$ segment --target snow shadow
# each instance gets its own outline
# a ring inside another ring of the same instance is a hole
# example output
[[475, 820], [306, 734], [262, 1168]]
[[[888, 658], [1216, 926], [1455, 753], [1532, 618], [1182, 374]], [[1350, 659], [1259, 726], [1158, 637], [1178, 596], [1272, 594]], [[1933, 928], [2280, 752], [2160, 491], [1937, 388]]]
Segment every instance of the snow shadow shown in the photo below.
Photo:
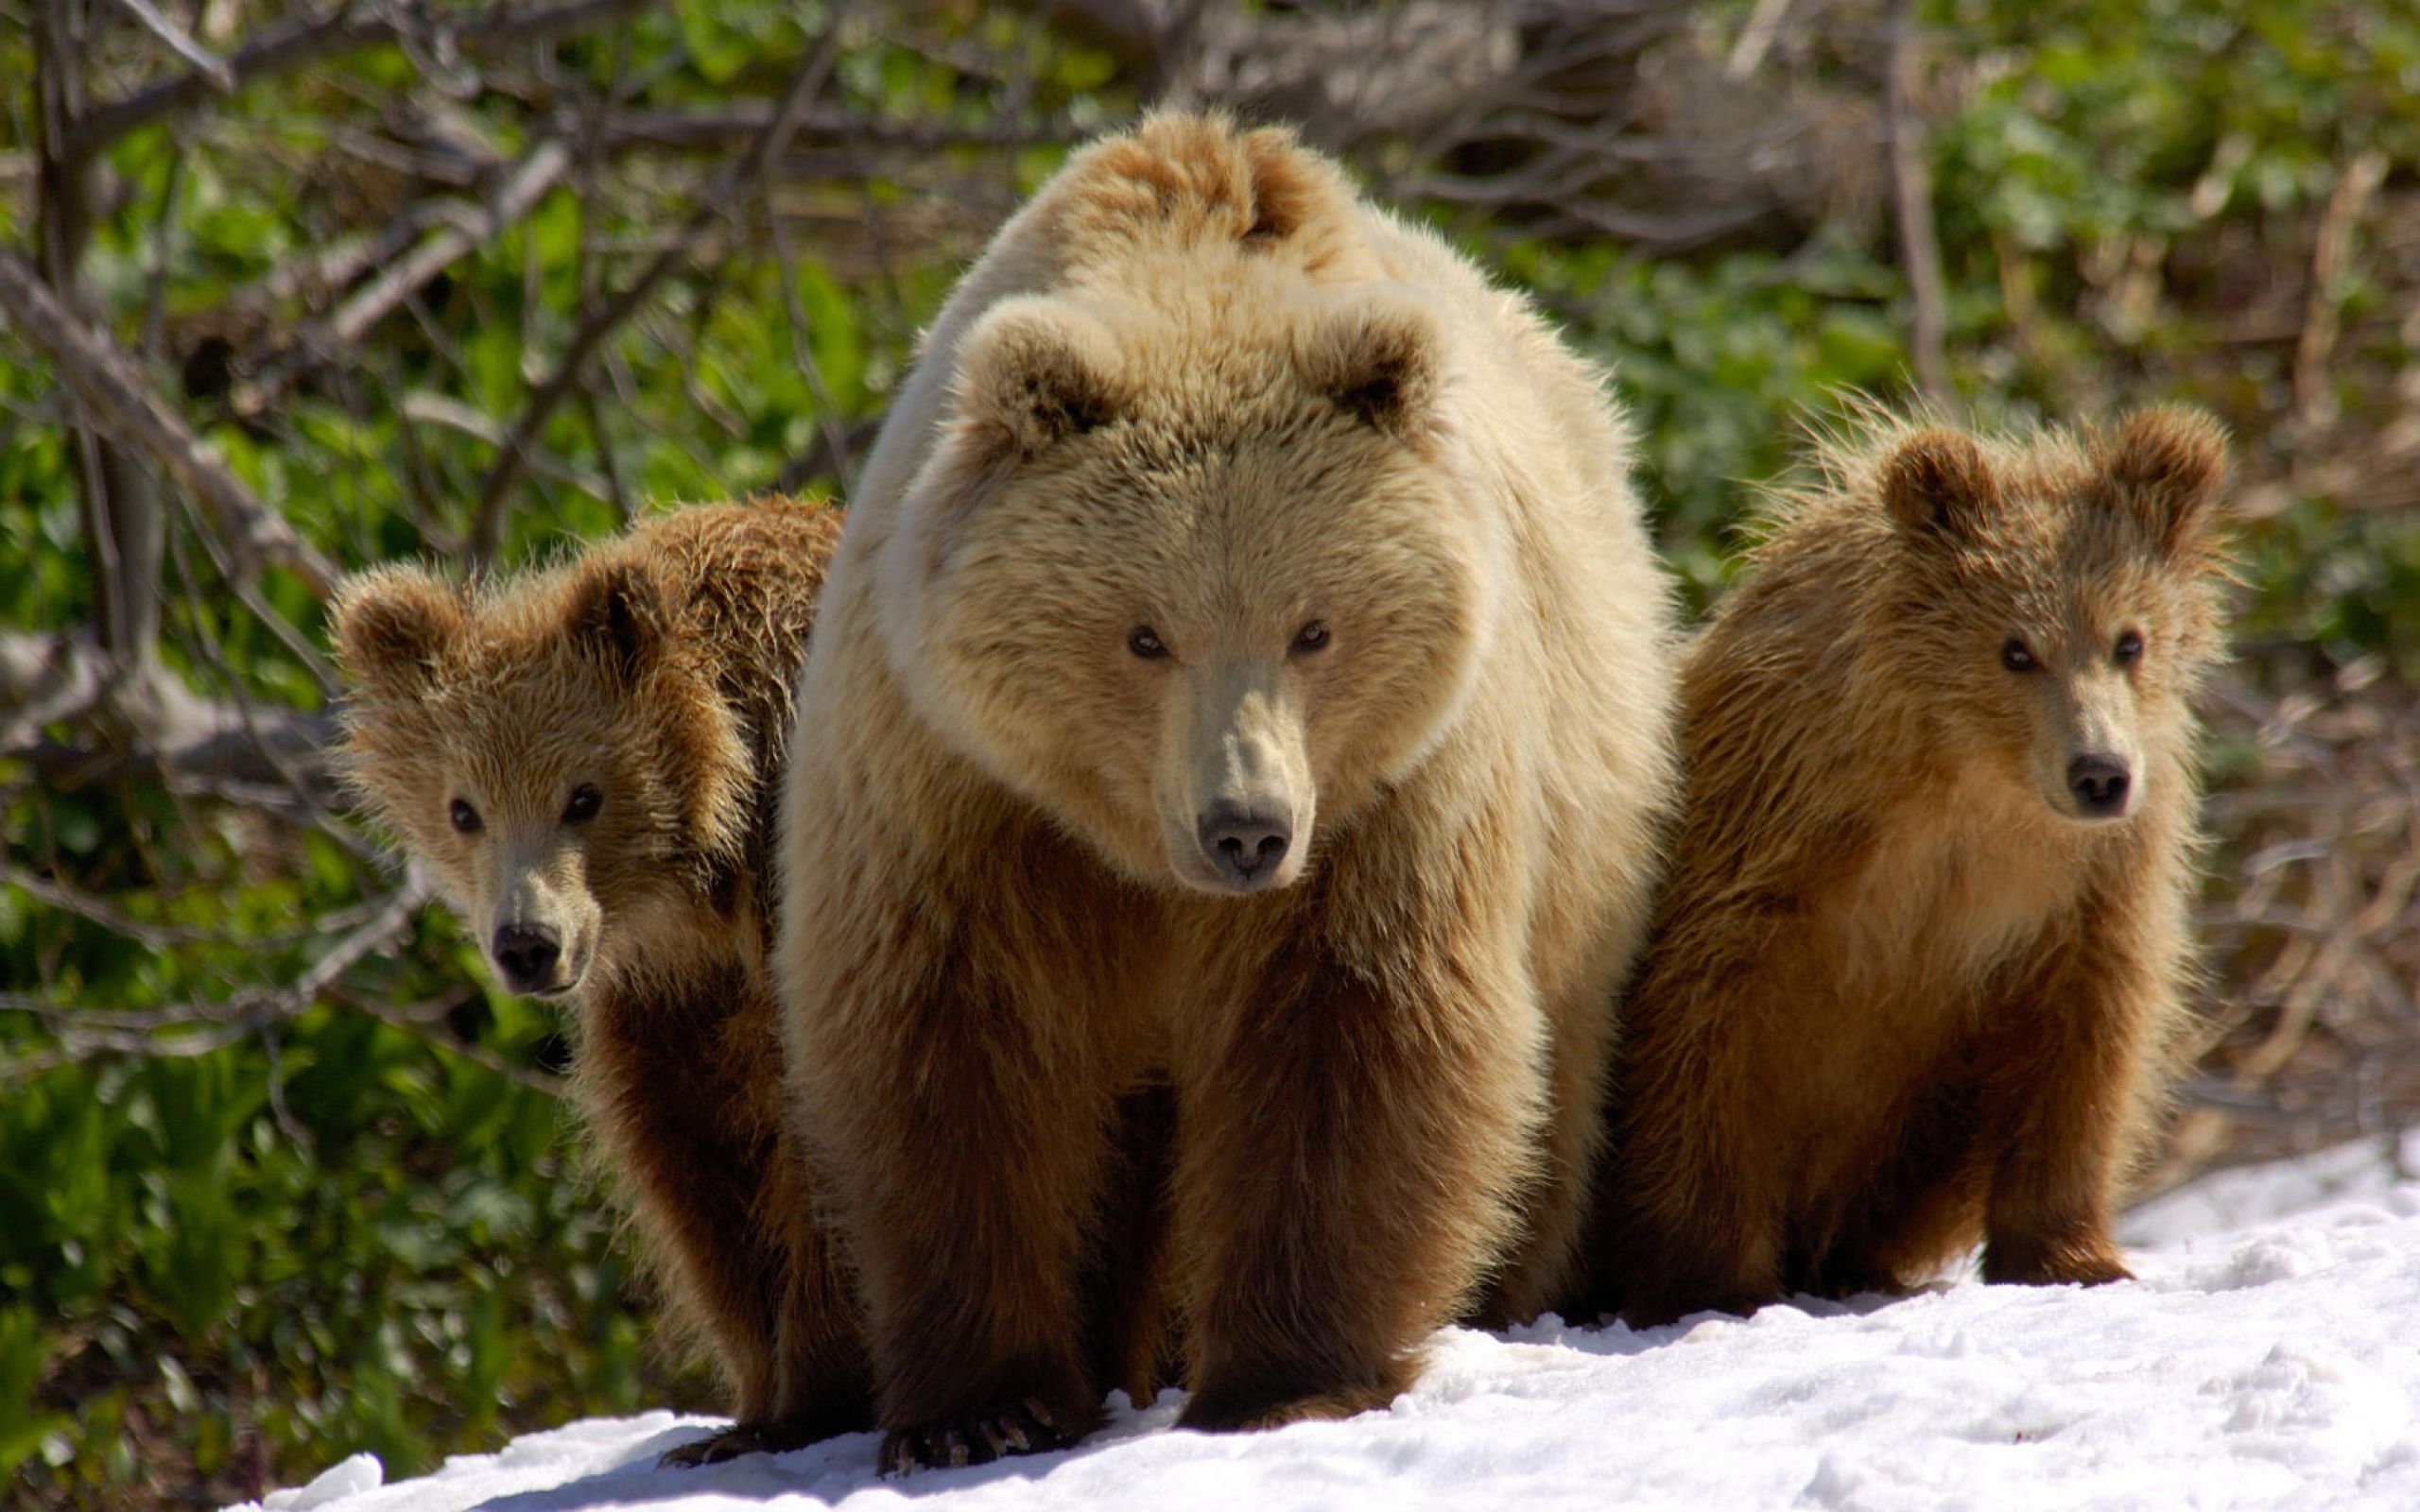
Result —
[[1685, 1314], [1671, 1323], [1638, 1330], [1615, 1318], [1596, 1323], [1567, 1324], [1551, 1313], [1532, 1323], [1495, 1332], [1491, 1335], [1508, 1343], [1557, 1346], [1599, 1358], [1634, 1357], [1681, 1341], [1703, 1324], [1754, 1326], [1760, 1317], [1769, 1328], [1795, 1314], [1814, 1319], [1872, 1315], [1909, 1301], [1945, 1293], [1955, 1283], [1942, 1280], [1906, 1293], [1868, 1292], [1836, 1299], [1796, 1294], [1766, 1306], [1750, 1318], [1713, 1310]]
[[830, 1506], [861, 1490], [877, 1487], [909, 1499], [964, 1491], [997, 1481], [1045, 1482], [1056, 1471], [1137, 1438], [1166, 1433], [1184, 1399], [1173, 1391], [1141, 1414], [1124, 1405], [1122, 1394], [1112, 1394], [1110, 1424], [1074, 1448], [1003, 1459], [987, 1465], [916, 1471], [885, 1479], [875, 1469], [880, 1435], [860, 1432], [779, 1454], [754, 1454], [705, 1467], [663, 1469], [656, 1462], [664, 1452], [706, 1436], [714, 1430], [693, 1423], [673, 1427], [640, 1441], [617, 1465], [549, 1487], [502, 1494], [475, 1503], [475, 1512], [592, 1512], [684, 1504], [700, 1496], [766, 1501], [778, 1497], [804, 1497]]

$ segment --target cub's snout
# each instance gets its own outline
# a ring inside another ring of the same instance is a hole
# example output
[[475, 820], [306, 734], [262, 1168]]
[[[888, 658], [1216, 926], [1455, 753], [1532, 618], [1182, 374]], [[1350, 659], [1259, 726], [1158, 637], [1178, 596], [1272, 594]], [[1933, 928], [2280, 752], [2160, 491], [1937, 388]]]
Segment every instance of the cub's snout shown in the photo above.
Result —
[[2124, 818], [2132, 812], [2135, 786], [2131, 765], [2122, 755], [2091, 751], [2072, 758], [2066, 774], [2075, 817], [2089, 821]]
[[561, 931], [551, 924], [512, 921], [496, 928], [490, 944], [490, 955], [503, 983], [515, 993], [543, 996], [562, 991], [576, 984], [564, 978]]

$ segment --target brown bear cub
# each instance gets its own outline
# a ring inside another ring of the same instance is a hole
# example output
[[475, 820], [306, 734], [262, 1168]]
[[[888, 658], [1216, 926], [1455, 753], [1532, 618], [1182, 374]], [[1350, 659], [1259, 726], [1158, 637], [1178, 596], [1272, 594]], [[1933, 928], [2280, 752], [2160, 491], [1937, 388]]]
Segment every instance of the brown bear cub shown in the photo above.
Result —
[[864, 1286], [888, 1467], [981, 1460], [1068, 1443], [1098, 1422], [1100, 1393], [1085, 1379], [1080, 1257], [1103, 1225], [1101, 1191], [1129, 1152], [1112, 1112], [1127, 1089], [1166, 1084], [1175, 1101], [1167, 1221], [1190, 1378], [1185, 1427], [1236, 1431], [1384, 1406], [1409, 1382], [1429, 1332], [1478, 1302], [1494, 1315], [1532, 1312], [1569, 1282], [1598, 1151], [1615, 990], [1644, 936], [1671, 776], [1668, 598], [1630, 486], [1627, 432], [1596, 370], [1443, 242], [1360, 202], [1334, 165], [1278, 132], [1167, 116], [1082, 151], [1002, 232], [946, 304], [867, 465], [833, 569], [800, 691], [800, 730], [784, 809], [779, 980], [802, 1117]]
[[2158, 408], [2107, 431], [1990, 439], [1871, 415], [1820, 450], [1821, 483], [1781, 502], [1753, 568], [1686, 654], [1682, 683], [1685, 815], [1653, 940], [1627, 1005], [1597, 1240], [1599, 1295], [1641, 1326], [1705, 1308], [1745, 1313], [1789, 1291], [1836, 1296], [1914, 1285], [1980, 1241], [1988, 1281], [2099, 1283], [2129, 1276], [2108, 1228], [2114, 1191], [2144, 1140], [2186, 1010], [2197, 801], [2190, 695], [2220, 652], [2221, 568], [2216, 518], [2228, 467], [2221, 430], [2196, 411]]
[[854, 1295], [810, 1214], [808, 1178], [786, 1126], [780, 1037], [765, 964], [771, 928], [771, 821], [792, 723], [791, 688], [840, 517], [818, 504], [770, 502], [685, 508], [655, 518], [557, 568], [465, 591], [416, 567], [379, 567], [346, 583], [334, 616], [341, 661], [360, 684], [348, 712], [344, 765], [373, 814], [442, 886], [510, 989], [576, 1004], [574, 1095], [679, 1319], [702, 1336], [728, 1380], [736, 1427], [666, 1456], [688, 1464], [788, 1446], [871, 1425], [870, 1380]]

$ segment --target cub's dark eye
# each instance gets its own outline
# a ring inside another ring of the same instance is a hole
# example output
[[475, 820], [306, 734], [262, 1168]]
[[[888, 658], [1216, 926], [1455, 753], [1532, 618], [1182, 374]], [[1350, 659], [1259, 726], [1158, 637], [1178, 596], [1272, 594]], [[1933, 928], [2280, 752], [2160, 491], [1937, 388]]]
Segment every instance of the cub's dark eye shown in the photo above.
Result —
[[2020, 639], [2011, 638], [2004, 644], [2001, 651], [2001, 660], [2004, 667], [2013, 672], [2030, 672], [2037, 669], [2038, 662]]
[[1324, 621], [1313, 620], [1305, 625], [1294, 639], [1291, 649], [1296, 653], [1316, 652], [1327, 646], [1330, 641], [1330, 631]]
[[466, 801], [458, 798], [452, 800], [449, 809], [449, 819], [456, 832], [466, 833], [477, 833], [482, 827], [482, 821], [476, 811]]
[[1150, 627], [1137, 627], [1130, 632], [1127, 643], [1130, 650], [1137, 658], [1149, 661], [1165, 659], [1170, 655], [1168, 649]]
[[572, 795], [562, 815], [563, 822], [577, 824], [593, 819], [601, 808], [602, 795], [594, 784], [581, 784]]
[[2121, 665], [2130, 665], [2140, 660], [2144, 650], [2144, 640], [2139, 632], [2130, 629], [2118, 636], [2112, 654], [2115, 662]]

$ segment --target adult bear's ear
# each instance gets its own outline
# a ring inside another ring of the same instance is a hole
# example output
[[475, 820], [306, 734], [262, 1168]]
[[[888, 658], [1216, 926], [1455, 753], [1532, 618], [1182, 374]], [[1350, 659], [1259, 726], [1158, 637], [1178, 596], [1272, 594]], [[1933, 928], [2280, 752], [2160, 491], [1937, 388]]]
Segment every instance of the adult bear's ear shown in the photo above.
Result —
[[1306, 385], [1356, 418], [1404, 442], [1416, 442], [1433, 432], [1439, 413], [1440, 339], [1435, 320], [1426, 307], [1408, 295], [1364, 288], [1337, 298], [1328, 309], [1315, 313], [1301, 326], [1296, 346], [1297, 365]]
[[1879, 492], [1888, 514], [1903, 532], [1918, 537], [1972, 538], [1984, 530], [1998, 505], [1997, 487], [1980, 445], [1969, 436], [1946, 428], [1927, 427], [1912, 431], [1895, 442], [1881, 463], [1878, 475]]
[[431, 684], [466, 632], [466, 605], [461, 592], [417, 566], [388, 565], [352, 576], [338, 587], [333, 609], [334, 637], [340, 663], [374, 696], [400, 700], [418, 696]]
[[1065, 438], [1108, 424], [1126, 408], [1130, 397], [1115, 340], [1097, 319], [1062, 301], [1041, 296], [1021, 296], [1003, 301], [985, 315], [965, 338], [956, 377], [955, 406], [959, 421], [989, 455], [1028, 461]]
[[630, 563], [614, 563], [585, 572], [573, 590], [569, 615], [577, 644], [610, 671], [626, 680], [634, 681], [651, 665], [669, 635], [669, 618], [658, 581], [643, 570]]
[[2229, 482], [2230, 465], [2225, 433], [2207, 412], [2186, 406], [2160, 406], [2134, 415], [2121, 424], [2107, 442], [2103, 462], [2120, 507], [2128, 511], [2161, 550], [2172, 556], [2208, 548], [2220, 503]]

